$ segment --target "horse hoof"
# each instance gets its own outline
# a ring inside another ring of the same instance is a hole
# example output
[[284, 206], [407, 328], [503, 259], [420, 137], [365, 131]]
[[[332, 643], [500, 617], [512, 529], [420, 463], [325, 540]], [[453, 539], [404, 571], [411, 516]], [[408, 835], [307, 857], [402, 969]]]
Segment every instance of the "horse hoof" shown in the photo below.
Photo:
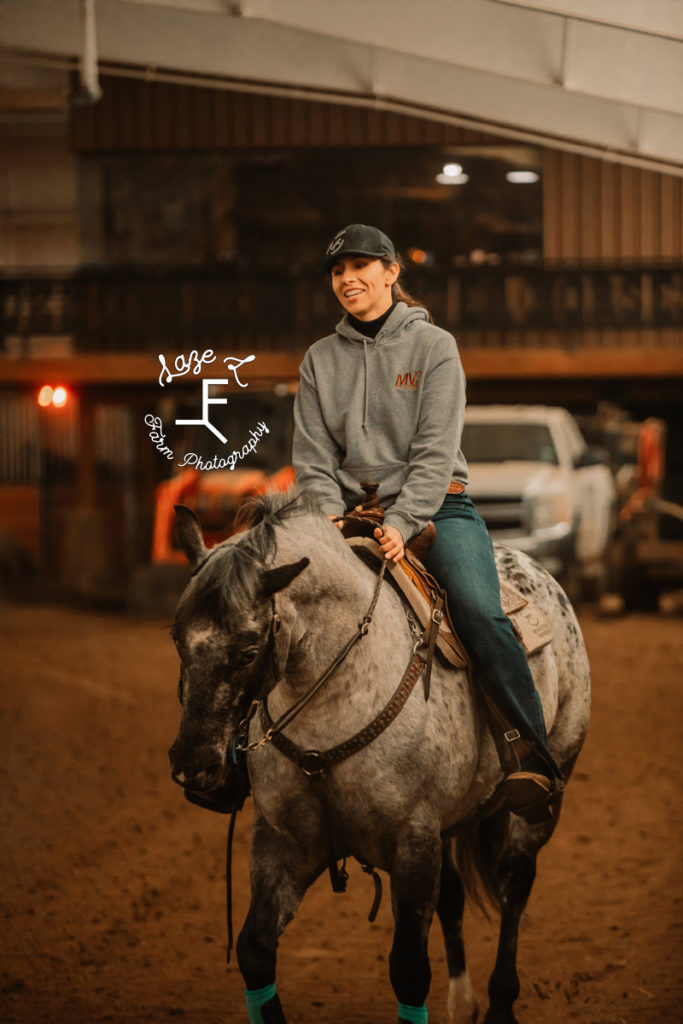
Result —
[[470, 981], [469, 976], [466, 972], [461, 975], [449, 980], [447, 1003], [447, 1011], [449, 1024], [474, 1024], [478, 1016], [478, 1002]]
[[483, 1024], [518, 1024], [517, 1020], [512, 1010], [492, 1010], [490, 1007], [482, 1023]]

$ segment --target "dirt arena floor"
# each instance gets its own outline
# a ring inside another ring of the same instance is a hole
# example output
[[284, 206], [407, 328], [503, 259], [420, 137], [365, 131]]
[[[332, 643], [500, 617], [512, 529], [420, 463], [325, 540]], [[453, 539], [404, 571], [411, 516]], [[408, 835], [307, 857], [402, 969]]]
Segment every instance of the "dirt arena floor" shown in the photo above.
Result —
[[[164, 623], [52, 606], [34, 606], [0, 605], [0, 670], [2, 674], [2, 963], [0, 967], [0, 1020], [25, 1024], [188, 1021], [194, 1024], [244, 1024], [246, 1016], [238, 967], [225, 965], [224, 856], [226, 819], [189, 805], [170, 780], [166, 753], [177, 727], [177, 660]], [[594, 673], [593, 727], [569, 789], [562, 821], [540, 858], [538, 877], [520, 934], [521, 995], [517, 1005], [520, 1024], [673, 1024], [683, 1021], [682, 945], [683, 911], [681, 820], [683, 673], [683, 620], [652, 615], [601, 621], [589, 612], [581, 617]], [[386, 961], [391, 939], [390, 907], [386, 895], [376, 924], [367, 924], [373, 884], [353, 867], [347, 895], [332, 895], [326, 876], [316, 884], [281, 942], [278, 981], [283, 1004], [292, 1024], [389, 1024], [396, 1020]], [[482, 1003], [495, 950], [496, 923], [470, 913], [465, 921], [470, 971]], [[234, 872], [236, 924], [243, 919], [248, 900], [247, 854], [250, 805], [239, 819]], [[434, 926], [431, 943], [434, 976], [429, 1003], [432, 1022], [445, 1022], [446, 975], [439, 927]]]

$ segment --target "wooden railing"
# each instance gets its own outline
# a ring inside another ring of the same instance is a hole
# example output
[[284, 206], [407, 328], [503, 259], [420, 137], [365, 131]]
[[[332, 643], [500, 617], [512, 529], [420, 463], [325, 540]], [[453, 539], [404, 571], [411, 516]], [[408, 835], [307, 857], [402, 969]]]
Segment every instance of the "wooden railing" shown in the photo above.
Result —
[[[74, 352], [130, 352], [229, 344], [237, 350], [291, 350], [329, 332], [339, 312], [325, 278], [315, 271], [259, 270], [222, 266], [196, 268], [155, 268], [83, 269], [67, 275], [6, 274], [0, 278], [0, 309], [4, 355], [21, 355], [23, 344], [33, 337], [69, 336]], [[436, 321], [456, 333], [461, 344], [481, 344], [480, 332], [495, 331], [498, 343], [540, 345], [539, 332], [558, 332], [572, 348], [581, 345], [581, 332], [604, 330], [616, 333], [643, 329], [683, 329], [683, 265], [649, 266], [557, 266], [464, 268], [455, 270], [412, 270], [406, 284], [431, 310]]]

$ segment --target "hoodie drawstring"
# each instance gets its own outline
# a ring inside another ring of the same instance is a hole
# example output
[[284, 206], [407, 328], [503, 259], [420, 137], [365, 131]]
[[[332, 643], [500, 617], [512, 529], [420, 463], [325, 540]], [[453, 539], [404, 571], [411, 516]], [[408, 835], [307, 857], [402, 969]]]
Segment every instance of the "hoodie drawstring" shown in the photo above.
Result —
[[363, 337], [364, 357], [364, 371], [365, 375], [364, 384], [364, 408], [362, 426], [363, 429], [367, 429], [367, 421], [369, 401], [368, 363], [367, 346], [367, 339]]

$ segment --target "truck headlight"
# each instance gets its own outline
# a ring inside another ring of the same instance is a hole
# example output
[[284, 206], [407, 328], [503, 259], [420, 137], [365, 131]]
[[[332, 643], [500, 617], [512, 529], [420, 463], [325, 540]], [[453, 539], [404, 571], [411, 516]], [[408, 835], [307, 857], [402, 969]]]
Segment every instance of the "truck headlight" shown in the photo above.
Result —
[[570, 506], [567, 496], [561, 493], [535, 494], [531, 499], [532, 527], [534, 531], [548, 529], [561, 524], [569, 524], [572, 518]]

